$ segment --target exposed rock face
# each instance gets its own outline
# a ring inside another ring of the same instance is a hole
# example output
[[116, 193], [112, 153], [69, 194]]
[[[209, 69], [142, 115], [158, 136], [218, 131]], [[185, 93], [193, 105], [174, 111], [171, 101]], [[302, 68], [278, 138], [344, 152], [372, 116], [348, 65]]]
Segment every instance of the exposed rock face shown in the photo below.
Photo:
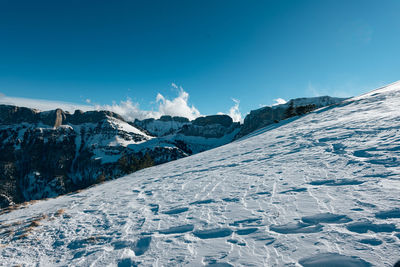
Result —
[[196, 119], [192, 121], [192, 124], [200, 126], [205, 126], [209, 125], [218, 124], [224, 127], [229, 127], [232, 125], [233, 121], [231, 117], [227, 115], [211, 115], [203, 117], [196, 118]]
[[163, 115], [165, 116], [161, 116], [159, 120], [162, 121], [167, 121], [165, 122], [173, 121], [183, 123], [188, 123], [189, 121], [190, 120], [184, 117], [174, 116], [173, 117], [168, 115]]
[[212, 115], [210, 116], [200, 117], [192, 121], [193, 122], [182, 127], [182, 129], [177, 133], [187, 136], [202, 136], [208, 138], [220, 138], [234, 131], [235, 130], [240, 128], [240, 123], [233, 123], [232, 118], [226, 115]]
[[0, 124], [12, 124], [25, 122], [28, 123], [37, 123], [39, 118], [37, 110], [23, 107], [19, 107], [7, 105], [0, 105]]
[[305, 98], [301, 98], [293, 99], [289, 101], [285, 104], [278, 105], [270, 107], [268, 106], [252, 111], [245, 117], [244, 122], [239, 133], [236, 138], [242, 137], [256, 130], [284, 119], [295, 116], [302, 115], [316, 109], [327, 106], [337, 104], [346, 99], [344, 98], [338, 98], [326, 96], [321, 97]]
[[57, 127], [61, 125], [72, 124], [78, 125], [84, 123], [97, 123], [107, 118], [108, 117], [112, 117], [123, 121], [123, 118], [119, 115], [115, 113], [108, 111], [90, 111], [84, 112], [77, 110], [72, 114], [63, 111], [59, 109], [43, 112], [33, 109], [8, 105], [0, 105], [0, 125], [6, 125], [22, 123], [29, 123], [34, 124], [41, 123], [53, 127]]

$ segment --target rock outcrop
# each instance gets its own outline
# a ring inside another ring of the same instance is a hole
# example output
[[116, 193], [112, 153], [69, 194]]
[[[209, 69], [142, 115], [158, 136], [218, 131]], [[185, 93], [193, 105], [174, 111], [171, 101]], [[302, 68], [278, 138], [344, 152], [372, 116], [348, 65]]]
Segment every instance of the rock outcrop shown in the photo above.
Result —
[[79, 125], [85, 123], [97, 123], [107, 118], [108, 117], [112, 117], [124, 121], [124, 119], [119, 115], [115, 113], [108, 111], [89, 111], [85, 112], [78, 110], [71, 114], [60, 109], [42, 112], [38, 110], [24, 107], [20, 107], [8, 105], [0, 105], [0, 125], [6, 125], [22, 123], [38, 124], [41, 123], [48, 126], [53, 127], [58, 127], [62, 125], [71, 124]]
[[241, 129], [236, 138], [242, 137], [256, 130], [288, 118], [305, 114], [319, 108], [340, 103], [347, 98], [340, 98], [325, 96], [320, 97], [302, 98], [293, 99], [284, 104], [272, 106], [267, 106], [256, 110], [252, 110], [245, 118]]
[[0, 207], [31, 200], [52, 197], [86, 187], [102, 181], [116, 178], [136, 170], [187, 156], [187, 154], [177, 147], [169, 147], [165, 146], [136, 148], [136, 145], [148, 141], [153, 138], [124, 121], [119, 115], [108, 111], [91, 111], [87, 112], [77, 111], [72, 115], [59, 109], [45, 112], [41, 112], [37, 110], [12, 106], [0, 105]]

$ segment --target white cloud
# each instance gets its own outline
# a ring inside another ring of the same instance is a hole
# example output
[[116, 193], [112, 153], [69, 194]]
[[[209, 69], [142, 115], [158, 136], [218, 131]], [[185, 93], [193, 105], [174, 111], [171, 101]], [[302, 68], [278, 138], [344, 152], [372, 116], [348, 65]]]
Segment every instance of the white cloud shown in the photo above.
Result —
[[[225, 115], [229, 115], [235, 123], [236, 122], [243, 122], [242, 114], [241, 113], [239, 109], [240, 100], [238, 100], [234, 98], [232, 98], [232, 100], [234, 103], [234, 105], [229, 109], [229, 113]], [[222, 112], [219, 112], [216, 114], [221, 115], [226, 114]]]
[[163, 115], [156, 111], [151, 111], [141, 110], [139, 104], [137, 103], [132, 102], [132, 101], [129, 97], [126, 101], [122, 101], [118, 104], [114, 101], [112, 105], [97, 105], [95, 106], [95, 110], [106, 110], [114, 112], [122, 116], [125, 120], [130, 121], [135, 121], [133, 120], [138, 119], [157, 118]]
[[239, 107], [240, 101], [236, 99], [232, 98], [235, 104], [230, 108], [228, 116], [229, 115], [233, 120], [233, 121], [237, 122], [241, 122], [243, 121], [241, 113], [239, 109]]
[[182, 116], [192, 120], [200, 116], [200, 112], [193, 106], [189, 106], [188, 101], [189, 97], [188, 93], [184, 91], [182, 87], [180, 87], [180, 91], [178, 96], [172, 100], [167, 99], [159, 93], [156, 98], [156, 102], [159, 103], [158, 110], [160, 114], [165, 115], [178, 116]]
[[32, 99], [16, 97], [9, 97], [4, 95], [0, 95], [0, 104], [13, 105], [24, 107], [33, 108], [44, 111], [49, 110], [53, 110], [59, 108], [66, 111], [73, 112], [77, 109], [83, 110], [84, 111], [93, 110], [96, 108], [91, 105], [83, 105], [79, 104], [60, 101], [56, 101], [37, 99]]
[[114, 102], [112, 105], [99, 105], [95, 107], [99, 110], [102, 109], [112, 111], [119, 114], [127, 120], [132, 121], [137, 118], [137, 119], [158, 118], [163, 115], [180, 116], [185, 117], [191, 120], [195, 119], [201, 115], [199, 111], [193, 106], [189, 106], [188, 102], [189, 94], [180, 87], [179, 87], [172, 83], [172, 87], [180, 89], [179, 93], [177, 97], [171, 100], [168, 99], [161, 94], [159, 92], [156, 97], [156, 102], [158, 105], [158, 110], [141, 110], [139, 103], [134, 103], [129, 97], [126, 101], [122, 101], [118, 104]]
[[8, 97], [4, 95], [0, 95], [0, 104], [6, 104], [26, 107], [38, 109], [43, 111], [52, 110], [59, 108], [72, 113], [77, 109], [85, 111], [94, 110], [108, 110], [119, 114], [127, 120], [132, 121], [135, 119], [158, 118], [163, 115], [180, 116], [193, 120], [201, 115], [198, 109], [193, 106], [190, 106], [188, 102], [189, 98], [189, 94], [180, 87], [172, 83], [172, 87], [180, 89], [177, 97], [171, 100], [158, 93], [156, 97], [156, 102], [158, 106], [158, 110], [142, 110], [138, 103], [133, 102], [129, 97], [125, 101], [115, 102], [111, 105], [97, 105], [91, 104], [91, 99], [86, 99], [85, 101], [89, 105], [71, 103], [59, 101], [54, 101], [38, 99], [33, 99], [12, 97]]
[[178, 87], [175, 83], [171, 83], [171, 85], [173, 88], [178, 89]]
[[272, 105], [274, 106], [278, 105], [285, 104], [287, 101], [281, 98], [274, 99], [275, 103]]

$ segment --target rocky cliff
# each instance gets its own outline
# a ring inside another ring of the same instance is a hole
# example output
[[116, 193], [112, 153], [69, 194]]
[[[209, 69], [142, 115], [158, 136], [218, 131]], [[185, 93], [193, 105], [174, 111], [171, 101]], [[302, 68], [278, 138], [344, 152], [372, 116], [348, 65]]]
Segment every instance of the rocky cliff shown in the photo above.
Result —
[[106, 111], [77, 112], [70, 114], [59, 109], [47, 112], [42, 112], [32, 109], [4, 105], [0, 105], [0, 207], [31, 200], [55, 196], [90, 186], [95, 183], [115, 178], [139, 169], [186, 156], [188, 155], [176, 147], [159, 147], [132, 149], [135, 145], [151, 140], [153, 137], [146, 134], [126, 122], [117, 114]]
[[83, 112], [78, 110], [71, 114], [60, 109], [44, 112], [33, 109], [0, 104], [0, 207], [31, 200], [52, 197], [87, 187], [96, 183], [116, 178], [143, 168], [177, 159], [215, 147], [230, 142], [238, 131], [239, 124], [234, 124], [229, 116], [209, 116], [197, 119], [191, 123], [187, 118], [164, 116], [157, 120], [151, 119], [130, 124], [117, 114], [107, 111], [95, 111]]
[[337, 104], [341, 102], [347, 98], [340, 98], [325, 96], [320, 97], [302, 98], [293, 99], [284, 104], [263, 107], [259, 109], [251, 111], [245, 118], [241, 129], [236, 138], [242, 137], [256, 130], [269, 125], [291, 117], [303, 115], [316, 109], [327, 106]]
[[189, 155], [200, 152], [226, 144], [232, 141], [240, 129], [240, 124], [232, 122], [232, 118], [226, 115], [212, 115], [208, 116], [200, 117], [192, 121], [185, 118], [179, 117], [163, 116], [159, 119], [135, 120], [133, 125], [152, 135], [158, 137], [146, 143], [146, 145], [157, 146], [164, 146], [168, 143], [177, 146]]

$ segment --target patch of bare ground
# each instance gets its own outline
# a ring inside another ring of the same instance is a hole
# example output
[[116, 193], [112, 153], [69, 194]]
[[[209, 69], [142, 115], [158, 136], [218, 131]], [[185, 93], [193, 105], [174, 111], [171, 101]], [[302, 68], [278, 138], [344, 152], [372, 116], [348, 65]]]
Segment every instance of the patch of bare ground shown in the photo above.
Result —
[[64, 214], [65, 213], [65, 209], [61, 209], [57, 210], [54, 214], [55, 217], [58, 217]]

